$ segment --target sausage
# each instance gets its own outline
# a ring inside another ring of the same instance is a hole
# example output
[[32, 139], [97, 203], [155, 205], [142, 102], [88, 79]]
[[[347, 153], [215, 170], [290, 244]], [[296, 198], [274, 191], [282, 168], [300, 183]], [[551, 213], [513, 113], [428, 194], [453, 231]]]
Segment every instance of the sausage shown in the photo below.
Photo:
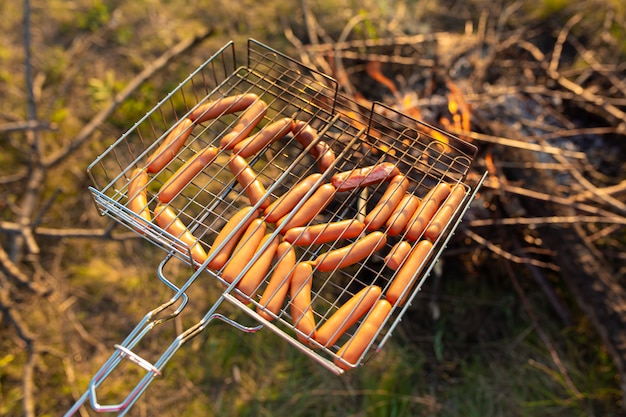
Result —
[[296, 254], [291, 244], [287, 242], [283, 242], [278, 245], [276, 252], [276, 257], [277, 261], [272, 274], [257, 307], [257, 312], [264, 318], [269, 321], [273, 320], [278, 313], [283, 304], [288, 292], [292, 276], [296, 263]]
[[198, 173], [213, 161], [217, 155], [218, 149], [212, 146], [208, 146], [200, 152], [197, 153], [176, 171], [163, 185], [160, 189], [157, 196], [160, 202], [164, 203], [168, 203], [188, 185]]
[[381, 327], [391, 312], [392, 306], [386, 299], [379, 299], [376, 303], [368, 315], [349, 341], [346, 342], [338, 351], [334, 361], [336, 365], [345, 370], [351, 369], [347, 364], [355, 365], [365, 350], [370, 344], [379, 332]]
[[233, 96], [222, 97], [216, 100], [202, 104], [192, 111], [188, 118], [197, 124], [202, 123], [208, 120], [216, 118], [224, 114], [228, 114], [244, 110], [246, 109], [259, 99], [258, 95], [251, 93], [245, 93], [247, 94], [231, 95]]
[[[319, 157], [318, 162], [318, 169], [322, 172], [324, 172], [335, 162], [336, 158], [334, 151], [329, 147], [322, 153], [321, 157]], [[325, 144], [324, 142], [324, 145], [329, 146]]]
[[304, 203], [293, 215], [288, 221], [287, 218], [288, 214], [277, 221], [277, 226], [283, 226], [285, 227], [281, 230], [285, 232], [291, 228], [302, 226], [308, 223], [320, 213], [333, 199], [335, 192], [335, 187], [331, 184], [326, 183], [320, 186]]
[[141, 168], [137, 168], [132, 171], [130, 181], [128, 187], [128, 201], [127, 205], [129, 209], [137, 214], [149, 222], [153, 221], [148, 207], [147, 194], [148, 175], [145, 169]]
[[266, 222], [275, 223], [282, 217], [291, 211], [306, 194], [310, 189], [314, 187], [317, 182], [322, 176], [322, 174], [316, 173], [308, 176], [295, 185], [290, 190], [268, 206], [264, 212]]
[[378, 230], [383, 226], [402, 199], [408, 189], [409, 181], [404, 175], [400, 174], [393, 177], [390, 181], [385, 191], [376, 206], [365, 216], [365, 223], [368, 230]]
[[406, 238], [412, 241], [418, 240], [437, 210], [442, 201], [446, 199], [450, 192], [450, 186], [446, 183], [439, 183], [429, 191], [422, 201], [420, 206], [409, 220], [406, 234]]
[[388, 254], [385, 258], [385, 265], [395, 271], [402, 266], [411, 251], [412, 245], [406, 241], [402, 240], [394, 245]]
[[[251, 222], [255, 220], [255, 216], [250, 216], [247, 220], [243, 221], [253, 208], [252, 206], [245, 206], [234, 214], [228, 221], [221, 230], [214, 241], [208, 255], [210, 259], [208, 266], [209, 268], [215, 270], [221, 269], [226, 263], [240, 238], [245, 233]], [[226, 242], [222, 248], [218, 251], [219, 247], [233, 230], [235, 231], [232, 237]]]
[[261, 150], [266, 146], [283, 137], [292, 130], [293, 122], [292, 118], [282, 118], [266, 126], [254, 135], [243, 140], [233, 147], [233, 152], [234, 152], [245, 158], [252, 156]]
[[260, 218], [255, 218], [250, 224], [235, 248], [232, 255], [226, 264], [222, 272], [222, 277], [226, 282], [231, 283], [235, 280], [244, 267], [248, 264], [253, 257], [258, 246], [266, 232], [266, 224]]
[[349, 219], [340, 221], [314, 225], [310, 226], [296, 227], [287, 230], [284, 235], [284, 240], [296, 246], [307, 246], [315, 244], [321, 244], [335, 241], [341, 239], [350, 239], [358, 237], [365, 228], [363, 223], [356, 219]]
[[166, 137], [156, 151], [152, 154], [147, 163], [147, 169], [148, 173], [156, 173], [160, 171], [173, 160], [190, 135], [194, 126], [192, 120], [186, 118], [179, 121]]
[[[335, 160], [335, 154], [327, 143], [319, 139], [311, 149], [310, 147], [309, 154], [318, 161], [318, 168], [323, 172], [330, 167]], [[297, 121], [294, 123], [293, 130], [295, 139], [306, 149], [318, 136], [318, 132], [306, 122], [302, 121]]]
[[427, 240], [422, 240], [415, 245], [412, 249], [406, 260], [397, 272], [386, 292], [386, 299], [393, 305], [401, 306], [410, 292], [413, 285], [413, 280], [420, 272], [433, 246], [431, 242]]
[[435, 215], [429, 225], [424, 234], [425, 238], [433, 242], [438, 238], [444, 228], [450, 220], [452, 216], [464, 198], [466, 191], [462, 185], [458, 184], [451, 188], [452, 189], [448, 197], [442, 206]]
[[185, 245], [185, 247], [176, 248], [182, 252], [186, 252], [189, 251], [193, 260], [199, 264], [203, 264], [207, 260], [207, 255], [199, 241], [187, 228], [174, 212], [171, 207], [162, 204], [158, 204], [155, 210], [154, 218], [156, 222], [160, 227], [173, 236], [181, 240]]
[[412, 194], [406, 194], [402, 199], [400, 203], [393, 212], [388, 220], [387, 219], [386, 226], [388, 235], [392, 236], [396, 236], [402, 233], [406, 228], [411, 218], [419, 207], [420, 201], [418, 197]]
[[374, 304], [379, 298], [382, 291], [379, 286], [373, 285], [364, 288], [352, 297], [328, 318], [324, 323], [317, 331], [315, 336], [315, 340], [325, 347], [331, 346], [352, 326], [371, 309]]
[[381, 232], [377, 231], [371, 233], [348, 245], [341, 248], [335, 249], [319, 255], [315, 261], [316, 268], [321, 272], [327, 272], [346, 267], [354, 264], [365, 259], [383, 247], [386, 243], [386, 235]]
[[384, 162], [379, 164], [343, 172], [333, 175], [331, 179], [332, 184], [336, 187], [338, 191], [349, 191], [359, 187], [363, 187], [392, 178], [400, 174], [399, 169], [393, 164], [389, 162]]
[[233, 155], [229, 161], [229, 167], [235, 177], [242, 187], [244, 192], [248, 197], [250, 201], [253, 205], [260, 203], [259, 207], [263, 209], [270, 205], [266, 190], [262, 183], [258, 178], [258, 176], [248, 164], [246, 160], [239, 155]]
[[232, 131], [225, 135], [220, 140], [220, 147], [226, 150], [230, 150], [242, 140], [248, 137], [254, 128], [255, 128], [266, 113], [267, 109], [267, 105], [263, 100], [259, 100], [251, 104], [241, 116], [238, 122], [232, 130]]
[[261, 252], [259, 256], [246, 272], [237, 284], [237, 288], [244, 294], [249, 297], [252, 297], [254, 293], [267, 274], [269, 270], [279, 244], [279, 238], [276, 236], [272, 238], [272, 234], [266, 234], [259, 244], [253, 256], [257, 254], [262, 247], [269, 241], [270, 242], [265, 249]]
[[291, 314], [293, 323], [299, 332], [296, 333], [299, 340], [307, 344], [309, 338], [315, 338], [315, 329], [316, 325], [313, 311], [311, 307], [311, 291], [312, 287], [313, 271], [311, 263], [307, 262], [301, 262], [296, 265], [290, 285], [290, 296]]

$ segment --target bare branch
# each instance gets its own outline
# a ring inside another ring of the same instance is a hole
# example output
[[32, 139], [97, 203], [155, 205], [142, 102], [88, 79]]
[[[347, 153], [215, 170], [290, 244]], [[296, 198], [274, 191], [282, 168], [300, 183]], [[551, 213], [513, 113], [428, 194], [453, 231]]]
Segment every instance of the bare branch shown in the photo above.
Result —
[[48, 169], [62, 162], [65, 158], [76, 150], [91, 137], [95, 130], [99, 128], [118, 107], [138, 88], [147, 80], [164, 67], [173, 59], [184, 53], [197, 45], [212, 34], [212, 30], [206, 29], [194, 37], [182, 41], [172, 47], [154, 61], [128, 83], [124, 89], [117, 94], [110, 105], [99, 112], [90, 120], [70, 143], [65, 148], [61, 149], [55, 154], [51, 155], [45, 159], [44, 164]]
[[520, 264], [528, 264], [543, 268], [549, 269], [555, 271], [559, 271], [560, 269], [557, 265], [550, 263], [544, 262], [529, 258], [520, 257], [512, 254], [474, 232], [468, 229], [464, 229], [464, 233], [469, 237], [481, 245], [487, 248], [497, 255], [512, 262]]

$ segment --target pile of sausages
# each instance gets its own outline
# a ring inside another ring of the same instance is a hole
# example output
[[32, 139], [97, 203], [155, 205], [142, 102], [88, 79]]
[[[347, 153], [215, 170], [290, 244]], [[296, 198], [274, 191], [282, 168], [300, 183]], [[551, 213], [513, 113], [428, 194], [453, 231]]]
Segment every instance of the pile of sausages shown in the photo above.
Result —
[[[393, 163], [385, 162], [335, 174], [327, 183], [321, 173], [310, 174], [273, 202], [246, 159], [290, 133], [316, 159], [320, 171], [325, 172], [335, 162], [335, 155], [329, 145], [318, 139], [317, 131], [305, 122], [286, 118], [279, 119], [250, 134], [267, 112], [267, 105], [253, 93], [225, 97], [199, 106], [173, 128], [144, 166], [133, 171], [128, 187], [128, 207], [142, 218], [157, 225], [181, 241], [196, 263], [202, 265], [208, 260], [208, 268], [220, 272], [223, 280], [231, 284], [247, 269], [236, 285], [244, 301], [252, 300], [268, 273], [273, 271], [257, 305], [257, 312], [268, 321], [276, 318], [289, 294], [292, 322], [300, 340], [313, 346], [331, 347], [353, 325], [365, 317], [358, 329], [337, 353], [336, 364], [345, 369], [356, 363], [388, 317], [393, 307], [404, 303], [414, 277], [429, 257], [433, 243], [437, 240], [466, 194], [464, 186], [439, 183], [421, 199], [409, 191], [410, 181]], [[230, 151], [229, 168], [251, 203], [235, 212], [217, 235], [208, 253], [168, 205], [199, 173], [214, 161], [220, 151]], [[385, 265], [396, 273], [385, 292], [377, 285], [367, 286], [355, 294], [318, 327], [311, 303], [311, 290], [315, 271], [330, 272], [358, 263], [386, 247], [388, 236], [399, 238], [385, 257]], [[210, 145], [198, 152], [175, 172], [158, 191], [156, 208], [152, 214], [148, 206], [147, 189], [150, 174], [159, 173], [175, 158], [196, 125], [222, 115], [243, 111], [235, 127], [220, 139], [219, 146]], [[319, 224], [311, 223], [339, 193], [384, 182], [388, 183], [384, 193], [363, 221], [352, 219]], [[334, 242], [351, 238], [351, 244], [322, 253], [312, 260], [298, 262], [295, 248]], [[278, 234], [271, 232], [271, 225], [280, 230]]]

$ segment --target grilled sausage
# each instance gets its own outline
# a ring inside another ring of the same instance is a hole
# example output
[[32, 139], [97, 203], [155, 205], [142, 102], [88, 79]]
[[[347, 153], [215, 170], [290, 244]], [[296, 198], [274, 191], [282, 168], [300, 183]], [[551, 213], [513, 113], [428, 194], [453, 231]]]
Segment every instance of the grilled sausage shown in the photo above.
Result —
[[309, 338], [315, 338], [315, 329], [316, 325], [313, 311], [311, 305], [311, 294], [313, 274], [312, 265], [308, 262], [301, 262], [296, 265], [292, 278], [290, 286], [291, 308], [291, 314], [293, 323], [299, 332], [296, 333], [299, 340], [307, 344]]
[[364, 224], [358, 220], [354, 219], [350, 219], [340, 221], [309, 226], [297, 227], [289, 229], [284, 235], [284, 240], [296, 246], [307, 246], [315, 244], [321, 244], [335, 241], [341, 239], [350, 239], [358, 237], [364, 229]]
[[276, 256], [277, 262], [268, 284], [264, 291], [256, 311], [264, 318], [269, 321], [273, 320], [278, 313], [283, 304], [288, 292], [292, 276], [296, 263], [296, 255], [292, 245], [287, 242], [281, 242], [276, 251]]
[[406, 241], [402, 240], [394, 245], [388, 254], [385, 258], [385, 265], [395, 271], [402, 266], [411, 251], [411, 244]]
[[265, 210], [265, 221], [272, 223], [276, 223], [281, 218], [291, 211], [306, 194], [310, 189], [314, 187], [316, 183], [322, 176], [322, 174], [316, 173], [308, 176], [302, 180], [293, 187], [290, 190], [268, 206]]
[[412, 194], [406, 194], [386, 222], [387, 232], [389, 236], [396, 236], [402, 233], [406, 228], [409, 223], [410, 219], [419, 207], [420, 201], [418, 197]]
[[258, 178], [258, 176], [248, 164], [246, 160], [239, 155], [233, 155], [230, 159], [228, 164], [230, 169], [237, 180], [242, 187], [244, 192], [248, 197], [250, 201], [253, 205], [260, 203], [259, 207], [263, 209], [270, 205], [266, 190], [262, 183]]
[[400, 174], [393, 177], [390, 181], [385, 191], [376, 206], [365, 216], [365, 222], [367, 229], [371, 231], [380, 229], [390, 217], [395, 208], [399, 205], [409, 186], [409, 181], [404, 175]]
[[135, 168], [131, 174], [131, 178], [128, 187], [128, 202], [127, 204], [128, 208], [149, 222], [152, 220], [149, 208], [148, 209], [147, 193], [148, 175], [145, 169], [139, 168]]
[[387, 180], [400, 174], [399, 169], [393, 164], [389, 162], [385, 162], [378, 164], [343, 172], [333, 175], [330, 182], [336, 187], [338, 191], [348, 191], [383, 181]]
[[292, 118], [282, 118], [266, 126], [254, 135], [243, 140], [233, 147], [233, 152], [245, 158], [252, 156], [273, 142], [280, 139], [292, 130], [293, 122]]
[[318, 256], [314, 263], [317, 269], [322, 272], [327, 272], [346, 267], [354, 264], [365, 259], [383, 247], [386, 243], [386, 237], [384, 233], [377, 231], [369, 234], [363, 237], [351, 244], [340, 248], [329, 251]]
[[461, 184], [457, 184], [452, 189], [448, 197], [442, 206], [435, 215], [429, 225], [424, 234], [425, 238], [433, 242], [439, 237], [442, 231], [447, 224], [465, 196], [466, 190]]
[[432, 188], [422, 201], [420, 206], [409, 220], [406, 235], [407, 239], [414, 241], [418, 240], [437, 210], [442, 201], [446, 199], [450, 192], [450, 186], [446, 183], [440, 183]]
[[276, 236], [272, 238], [272, 234], [269, 233], [264, 236], [253, 256], [257, 254], [269, 240], [269, 243], [265, 249], [261, 252], [259, 256], [245, 273], [237, 285], [237, 289], [247, 296], [251, 298], [267, 274], [269, 270], [279, 244], [279, 238]]
[[331, 346], [352, 326], [371, 309], [380, 296], [382, 291], [380, 287], [373, 285], [364, 288], [352, 297], [328, 318], [324, 323], [317, 331], [315, 336], [315, 340], [325, 347]]
[[260, 99], [257, 95], [252, 93], [245, 93], [247, 94], [231, 95], [233, 96], [222, 97], [214, 101], [205, 103], [197, 107], [188, 117], [189, 119], [198, 124], [211, 119], [214, 119], [224, 114], [228, 114], [244, 110], [251, 106], [255, 102]]
[[235, 248], [232, 255], [226, 264], [221, 275], [223, 279], [229, 283], [232, 283], [237, 277], [245, 265], [247, 265], [253, 257], [255, 252], [264, 236], [266, 232], [266, 224], [260, 218], [255, 218], [250, 224]]
[[[335, 160], [335, 154], [327, 143], [319, 139], [309, 151], [309, 154], [318, 161], [318, 168], [323, 172], [330, 167]], [[306, 149], [318, 136], [318, 132], [306, 122], [302, 121], [297, 121], [294, 123], [293, 130], [295, 139]]]
[[225, 135], [220, 140], [220, 147], [226, 150], [230, 150], [242, 140], [248, 137], [254, 128], [255, 128], [266, 113], [267, 109], [267, 105], [263, 100], [259, 100], [251, 104], [241, 116], [238, 122], [232, 130], [232, 131]]
[[[214, 241], [208, 255], [211, 260], [208, 265], [209, 268], [215, 270], [221, 269], [226, 263], [240, 238], [245, 232], [255, 218], [252, 214], [248, 219], [244, 221], [247, 215], [253, 210], [253, 206], [245, 206], [234, 214], [228, 221], [221, 230]], [[219, 247], [233, 230], [236, 230], [233, 235], [218, 252]]]
[[419, 273], [429, 255], [433, 245], [429, 240], [422, 240], [415, 245], [412, 249], [406, 260], [402, 266], [397, 272], [386, 293], [386, 299], [393, 305], [401, 306], [410, 292], [411, 288], [414, 284], [414, 279]]
[[156, 173], [160, 171], [173, 160], [190, 135], [194, 126], [192, 120], [187, 118], [179, 120], [179, 121], [166, 137], [158, 148], [147, 161], [147, 173]]
[[181, 240], [185, 245], [185, 247], [179, 247], [178, 250], [185, 252], [189, 251], [193, 260], [200, 265], [206, 261], [207, 255], [197, 238], [193, 235], [176, 215], [172, 209], [166, 205], [159, 204], [155, 209], [154, 215], [154, 219], [160, 227], [173, 236]]
[[390, 303], [384, 299], [380, 299], [376, 303], [368, 315], [349, 341], [346, 342], [339, 350], [334, 361], [336, 365], [347, 371], [352, 367], [348, 365], [356, 365], [358, 361], [380, 330], [381, 327], [389, 315], [392, 307]]
[[335, 192], [335, 187], [328, 183], [320, 186], [304, 203], [293, 215], [288, 221], [286, 215], [277, 221], [277, 226], [283, 226], [282, 232], [283, 230], [285, 232], [291, 228], [303, 226], [309, 222], [319, 214], [333, 199]]
[[168, 203], [182, 191], [193, 179], [197, 174], [214, 160], [218, 153], [218, 149], [212, 146], [207, 146], [205, 149], [197, 153], [176, 171], [163, 185], [159, 191], [157, 196], [160, 202], [164, 203]]

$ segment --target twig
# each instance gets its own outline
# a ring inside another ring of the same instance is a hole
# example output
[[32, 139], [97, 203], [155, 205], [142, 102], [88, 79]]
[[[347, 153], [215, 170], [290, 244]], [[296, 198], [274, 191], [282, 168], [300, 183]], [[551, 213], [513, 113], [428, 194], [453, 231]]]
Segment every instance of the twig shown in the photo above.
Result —
[[129, 82], [124, 89], [117, 94], [110, 105], [100, 111], [91, 119], [68, 145], [56, 153], [45, 158], [44, 163], [45, 168], [50, 168], [64, 161], [66, 157], [74, 152], [84, 143], [88, 140], [97, 128], [101, 126], [116, 109], [138, 88], [147, 80], [164, 67], [173, 59], [184, 53], [198, 44], [213, 33], [211, 29], [206, 29], [194, 37], [180, 42], [169, 49], [155, 60]]
[[464, 233], [469, 237], [481, 245], [487, 248], [497, 255], [512, 262], [520, 264], [528, 264], [543, 268], [549, 269], [555, 271], [559, 271], [560, 269], [557, 265], [550, 263], [539, 261], [534, 259], [516, 256], [505, 250], [469, 229], [464, 229]]
[[23, 341], [26, 347], [25, 351], [27, 356], [26, 363], [23, 369], [22, 385], [23, 387], [23, 396], [22, 400], [24, 416], [29, 417], [35, 417], [34, 381], [33, 371], [36, 361], [37, 353], [35, 349], [35, 337], [23, 321], [19, 313], [12, 307], [12, 303], [8, 294], [8, 289], [0, 287], [0, 310], [3, 314], [7, 322], [11, 324], [15, 330], [19, 339]]
[[583, 16], [580, 12], [571, 17], [561, 30], [558, 36], [553, 49], [551, 58], [550, 63], [548, 68], [549, 72], [558, 72], [559, 63], [564, 43], [565, 43], [572, 27], [579, 23]]
[[[613, 218], [619, 217], [614, 213], [592, 205], [580, 203], [578, 203], [571, 198], [566, 198], [531, 190], [521, 187], [508, 184], [500, 184], [499, 189], [512, 193], [528, 197], [539, 200], [552, 202], [581, 210], [591, 214]], [[490, 187], [490, 182], [486, 181], [483, 186]]]
[[532, 217], [528, 218], [524, 217], [486, 219], [470, 220], [465, 223], [471, 227], [481, 227], [499, 225], [536, 225], [563, 224], [588, 223], [609, 223], [614, 224], [617, 228], [621, 225], [626, 225], [626, 218], [622, 217], [590, 216], [551, 216], [547, 217]]
[[0, 133], [8, 133], [25, 131], [44, 130], [52, 131], [57, 130], [57, 126], [54, 124], [42, 121], [34, 120], [27, 120], [29, 121], [24, 121], [9, 123], [5, 123], [0, 125]]

